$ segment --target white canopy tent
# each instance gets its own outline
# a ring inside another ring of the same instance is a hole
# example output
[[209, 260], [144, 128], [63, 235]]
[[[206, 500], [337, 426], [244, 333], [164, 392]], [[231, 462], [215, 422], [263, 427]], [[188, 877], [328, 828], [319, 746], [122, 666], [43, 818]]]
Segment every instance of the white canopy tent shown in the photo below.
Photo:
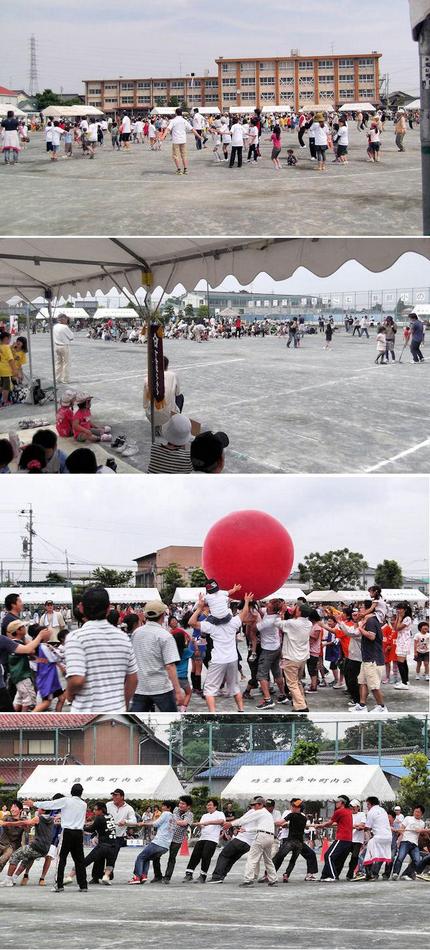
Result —
[[[336, 591], [314, 591], [307, 595], [308, 601], [312, 603], [331, 603], [359, 601], [368, 600], [370, 596], [368, 591], [358, 590], [347, 591], [343, 590]], [[407, 601], [418, 604], [425, 603], [427, 599], [425, 595], [417, 589], [409, 588], [403, 588], [399, 589], [382, 589], [382, 596], [387, 602], [392, 603]]]
[[223, 799], [243, 802], [245, 806], [256, 794], [275, 799], [276, 803], [288, 802], [296, 796], [305, 801], [332, 801], [339, 795], [345, 795], [363, 802], [368, 795], [377, 796], [382, 802], [393, 801], [394, 793], [380, 766], [352, 765], [343, 764], [325, 765], [310, 766], [242, 766], [221, 793]]
[[421, 109], [421, 99], [417, 98], [405, 106], [406, 111], [416, 111]]
[[220, 115], [220, 109], [216, 106], [212, 106], [214, 107], [199, 107], [199, 112], [203, 115]]
[[110, 602], [113, 604], [143, 604], [149, 601], [157, 600], [161, 601], [160, 594], [156, 588], [129, 588], [106, 588], [109, 596]]
[[19, 593], [24, 604], [38, 605], [42, 605], [47, 601], [52, 601], [54, 605], [72, 605], [73, 600], [71, 587], [21, 587], [16, 586], [8, 588], [0, 587], [0, 597], [3, 601], [8, 594], [15, 593]]
[[333, 102], [316, 103], [312, 102], [303, 102], [300, 107], [300, 112], [326, 112], [326, 113], [335, 111], [335, 106]]
[[430, 0], [409, 0], [410, 14], [412, 30], [414, 40], [418, 40], [422, 26], [427, 17], [430, 17]]
[[[233, 104], [228, 107], [229, 113], [233, 115], [250, 115], [255, 111], [255, 106], [234, 106]], [[227, 113], [227, 108], [223, 111]]]
[[174, 595], [172, 599], [172, 603], [176, 604], [185, 603], [193, 603], [197, 601], [201, 593], [205, 593], [205, 587], [195, 588], [188, 587], [182, 588], [177, 587], [175, 591]]
[[[54, 301], [62, 296], [99, 290], [108, 291], [115, 287], [133, 300], [133, 296], [146, 280], [149, 288], [160, 286], [168, 294], [180, 283], [188, 290], [193, 290], [202, 278], [212, 287], [218, 287], [228, 275], [234, 275], [241, 285], [248, 285], [260, 273], [265, 272], [274, 280], [287, 279], [301, 266], [320, 277], [326, 277], [338, 270], [347, 260], [355, 260], [372, 272], [382, 271], [390, 267], [405, 253], [416, 252], [430, 259], [430, 238], [400, 238], [393, 241], [374, 239], [346, 238], [341, 241], [334, 238], [229, 238], [215, 237], [198, 239], [184, 238], [76, 238], [67, 237], [60, 240], [53, 238], [0, 238], [0, 297], [7, 298], [16, 295], [30, 303], [43, 292], [45, 299]], [[55, 394], [56, 390], [51, 326], [51, 349]]]
[[273, 593], [264, 598], [264, 601], [277, 598], [287, 601], [295, 601], [299, 598], [302, 597], [306, 598], [307, 596], [300, 588], [288, 587], [282, 587]]
[[111, 308], [99, 307], [91, 316], [96, 320], [126, 320], [137, 319], [138, 315], [137, 311], [131, 308]]
[[[60, 314], [64, 314], [68, 319], [75, 320], [79, 319], [82, 320], [87, 320], [89, 316], [88, 312], [82, 308], [76, 307], [68, 307], [66, 308], [59, 306], [52, 308], [52, 315], [54, 319], [57, 319]], [[36, 316], [36, 320], [49, 320], [50, 316], [48, 308], [42, 307]]]
[[9, 111], [13, 111], [15, 117], [23, 117], [27, 114], [15, 105], [16, 104], [10, 103], [0, 102], [0, 117], [6, 116]]
[[346, 103], [340, 107], [339, 112], [375, 112], [376, 110], [374, 106], [370, 103], [366, 102], [352, 102], [350, 103]]
[[174, 116], [176, 113], [176, 107], [161, 106], [163, 107], [155, 107], [151, 110], [150, 114], [153, 116]]
[[308, 602], [313, 603], [329, 603], [338, 602], [340, 598], [339, 592], [329, 590], [325, 591], [314, 591], [308, 594], [307, 597]]
[[262, 108], [262, 114], [273, 114], [277, 113], [282, 114], [291, 114], [291, 107], [287, 104], [282, 105], [273, 105], [271, 106], [267, 105]]
[[39, 765], [32, 773], [20, 789], [18, 794], [22, 799], [51, 800], [54, 793], [69, 794], [73, 784], [79, 782], [83, 787], [83, 799], [109, 799], [114, 788], [123, 788], [128, 799], [134, 798], [151, 800], [174, 799], [185, 792], [173, 769], [165, 765], [136, 765], [132, 766], [98, 765], [94, 766], [78, 765], [57, 766], [53, 765]]
[[103, 111], [93, 106], [82, 104], [78, 104], [74, 105], [51, 105], [42, 110], [42, 115], [46, 118], [54, 118], [79, 117], [100, 116], [104, 115]]

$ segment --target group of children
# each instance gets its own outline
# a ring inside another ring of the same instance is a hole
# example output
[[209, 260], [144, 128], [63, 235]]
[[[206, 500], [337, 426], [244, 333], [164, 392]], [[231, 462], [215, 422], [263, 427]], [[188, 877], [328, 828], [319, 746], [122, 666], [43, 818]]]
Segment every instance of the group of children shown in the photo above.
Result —
[[91, 414], [92, 395], [84, 392], [75, 392], [68, 389], [61, 398], [61, 403], [56, 416], [56, 428], [59, 436], [63, 438], [74, 438], [78, 443], [112, 442], [111, 427], [107, 426], [98, 427], [93, 425]]
[[[41, 712], [49, 710], [53, 701], [56, 700], [55, 712], [62, 711], [66, 696], [65, 664], [65, 641], [68, 631], [64, 628], [56, 634], [52, 633], [52, 639], [39, 644], [34, 654], [11, 654], [8, 658], [8, 688], [14, 690], [13, 707], [16, 712]], [[43, 628], [37, 624], [29, 625], [18, 619], [9, 623], [6, 629], [6, 635], [19, 644], [24, 644], [38, 635]]]

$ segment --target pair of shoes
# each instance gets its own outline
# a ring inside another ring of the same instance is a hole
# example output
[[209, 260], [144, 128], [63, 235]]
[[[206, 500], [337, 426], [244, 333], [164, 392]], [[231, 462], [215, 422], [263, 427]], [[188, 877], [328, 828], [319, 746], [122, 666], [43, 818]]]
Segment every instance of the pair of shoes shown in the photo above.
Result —
[[143, 877], [133, 874], [132, 878], [127, 882], [130, 885], [139, 885], [146, 882], [147, 878], [142, 876]]
[[306, 881], [316, 881], [317, 879], [316, 875], [309, 873], [308, 875], [307, 873], [304, 879]]
[[112, 882], [109, 876], [105, 874], [104, 874], [101, 880], [101, 883], [105, 885], [111, 886], [112, 884]]
[[408, 690], [409, 688], [409, 684], [400, 682], [399, 682], [395, 684], [394, 688], [398, 690]]
[[275, 707], [275, 702], [271, 699], [267, 700], [263, 700], [259, 703], [257, 704], [256, 708], [261, 710]]
[[277, 703], [280, 704], [287, 704], [291, 702], [291, 700], [285, 695], [280, 694], [277, 699]]
[[359, 703], [358, 703], [353, 706], [351, 710], [351, 711], [359, 713], [366, 714], [368, 713], [368, 709], [366, 705], [363, 705]]

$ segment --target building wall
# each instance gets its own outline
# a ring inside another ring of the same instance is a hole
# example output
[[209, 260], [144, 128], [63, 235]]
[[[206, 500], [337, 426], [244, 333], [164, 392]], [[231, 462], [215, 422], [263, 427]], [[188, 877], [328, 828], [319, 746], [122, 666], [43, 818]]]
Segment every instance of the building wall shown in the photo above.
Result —
[[84, 764], [115, 764], [119, 765], [132, 764], [138, 764], [138, 731], [135, 727], [130, 754], [130, 727], [113, 720], [97, 723], [94, 729], [91, 725], [85, 732], [83, 748], [80, 758]]
[[123, 80], [91, 80], [85, 81], [85, 103], [101, 108], [106, 112], [113, 112], [119, 109], [147, 110], [157, 106], [167, 106], [172, 97], [177, 97], [179, 103], [184, 100], [190, 107], [201, 106], [218, 106], [218, 83], [216, 75], [200, 77], [180, 77], [150, 78]]
[[136, 582], [136, 586], [146, 587], [147, 586], [155, 586], [159, 587], [163, 581], [163, 572], [171, 563], [176, 563], [182, 572], [185, 580], [189, 579], [191, 572], [197, 567], [201, 567], [202, 551], [202, 547], [182, 546], [168, 546], [157, 551], [155, 555], [151, 554], [147, 556], [137, 559]]

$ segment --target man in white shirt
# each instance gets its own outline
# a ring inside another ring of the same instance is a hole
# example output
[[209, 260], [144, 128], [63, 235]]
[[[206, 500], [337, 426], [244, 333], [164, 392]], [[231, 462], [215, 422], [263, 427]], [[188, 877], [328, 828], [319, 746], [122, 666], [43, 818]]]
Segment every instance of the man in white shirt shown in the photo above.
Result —
[[353, 815], [353, 826], [352, 847], [351, 856], [346, 876], [347, 880], [353, 880], [358, 860], [358, 856], [363, 846], [364, 840], [364, 828], [366, 824], [366, 815], [361, 809], [361, 804], [357, 799], [352, 799], [350, 804]]
[[265, 799], [257, 795], [250, 804], [249, 810], [239, 818], [225, 823], [225, 827], [246, 827], [250, 825], [255, 831], [255, 836], [248, 853], [245, 870], [244, 880], [240, 886], [253, 886], [258, 872], [260, 860], [263, 859], [269, 886], [278, 886], [277, 876], [271, 855], [273, 847], [275, 831], [275, 823], [273, 817], [266, 807]]
[[253, 842], [254, 842], [257, 830], [257, 825], [247, 824], [246, 827], [241, 827], [236, 835], [225, 844], [218, 857], [217, 862], [211, 877], [209, 884], [222, 884], [224, 880], [234, 865], [243, 855], [248, 853]]
[[192, 120], [193, 129], [197, 131], [200, 135], [195, 139], [196, 149], [198, 150], [202, 150], [202, 133], [204, 122], [203, 117], [198, 108], [195, 108]]
[[189, 621], [189, 626], [200, 631], [204, 638], [210, 636], [213, 646], [206, 679], [204, 686], [204, 694], [209, 712], [216, 712], [216, 697], [223, 684], [227, 695], [234, 697], [238, 711], [243, 712], [243, 699], [239, 683], [237, 643], [237, 636], [243, 623], [249, 616], [249, 604], [252, 596], [247, 594], [243, 609], [226, 623], [214, 624], [207, 621], [199, 621], [199, 616], [205, 611], [205, 596], [200, 595], [196, 608]]
[[392, 859], [391, 852], [391, 828], [386, 810], [381, 806], [378, 798], [374, 796], [369, 796], [366, 801], [367, 811], [365, 826], [364, 830], [372, 832], [372, 836], [368, 841], [363, 860], [364, 875], [358, 874], [354, 880], [371, 879], [378, 878], [383, 863], [390, 864]]
[[424, 808], [420, 805], [416, 805], [413, 810], [412, 816], [406, 816], [403, 820], [400, 826], [401, 839], [399, 845], [396, 859], [394, 863], [392, 878], [396, 879], [399, 877], [404, 860], [409, 854], [411, 863], [402, 876], [414, 876], [417, 867], [421, 861], [421, 855], [418, 846], [418, 840], [419, 834], [425, 829], [424, 814]]
[[210, 864], [211, 859], [217, 848], [222, 827], [225, 825], [225, 814], [218, 809], [218, 801], [215, 799], [209, 799], [207, 803], [207, 813], [205, 813], [197, 824], [201, 831], [199, 840], [195, 844], [185, 872], [183, 883], [191, 883], [193, 879], [193, 872], [200, 862], [200, 872], [199, 883], [205, 883]]
[[[260, 635], [260, 643], [261, 649], [258, 660], [257, 677], [263, 697], [262, 701], [257, 704], [257, 709], [273, 708], [275, 704], [270, 692], [270, 676], [272, 676], [278, 687], [279, 693], [277, 702], [281, 704], [289, 703], [285, 691], [285, 683], [281, 671], [279, 663], [281, 656], [281, 637], [279, 627], [280, 617], [279, 612], [279, 601], [269, 601], [266, 613], [255, 625], [256, 629]], [[255, 651], [256, 643], [251, 630], [251, 645], [254, 653]]]
[[86, 816], [87, 804], [82, 798], [83, 788], [80, 783], [75, 783], [72, 787], [69, 796], [53, 800], [34, 802], [30, 801], [23, 803], [29, 807], [35, 806], [37, 808], [61, 812], [62, 842], [60, 850], [57, 872], [56, 885], [51, 889], [55, 892], [62, 892], [64, 888], [64, 875], [67, 859], [70, 853], [74, 863], [78, 886], [81, 891], [87, 891], [87, 883], [84, 853], [83, 848], [83, 830]]
[[113, 880], [113, 872], [119, 851], [123, 847], [127, 846], [127, 825], [136, 823], [136, 816], [133, 808], [125, 800], [125, 795], [122, 789], [117, 788], [111, 794], [111, 800], [107, 804], [107, 812], [115, 821], [115, 856], [110, 865], [105, 868], [103, 883]]
[[310, 656], [309, 638], [313, 623], [319, 621], [319, 615], [316, 610], [310, 611], [301, 604], [297, 603], [286, 619], [285, 611], [280, 614], [285, 618], [277, 623], [284, 635], [282, 649], [282, 665], [285, 672], [288, 688], [290, 692], [294, 712], [308, 712], [302, 680], [304, 674], [306, 661]]
[[138, 680], [137, 673], [138, 669], [131, 642], [127, 634], [107, 621], [110, 605], [108, 593], [103, 587], [93, 587], [86, 590], [82, 599], [82, 606], [85, 622], [81, 628], [68, 634], [65, 644], [65, 656], [68, 699], [71, 701], [71, 711], [75, 713], [122, 713], [127, 712], [130, 701], [135, 692]]
[[70, 379], [70, 344], [73, 340], [74, 336], [68, 325], [68, 319], [66, 314], [60, 314], [53, 328], [53, 334], [55, 358], [55, 370], [57, 382], [68, 383]]
[[121, 124], [121, 137], [124, 149], [128, 149], [130, 144], [131, 130], [131, 118], [126, 114], [122, 117]]
[[182, 109], [178, 108], [175, 116], [160, 135], [160, 142], [164, 139], [169, 132], [172, 138], [172, 152], [177, 174], [181, 174], [181, 163], [183, 174], [187, 174], [188, 168], [188, 163], [186, 139], [187, 132], [192, 132], [196, 138], [201, 140], [202, 136], [188, 121], [183, 118]]
[[238, 168], [242, 167], [243, 150], [244, 142], [243, 126], [239, 119], [236, 118], [236, 120], [232, 125], [230, 130], [231, 138], [231, 150], [229, 166], [230, 168], [234, 166], [236, 155], [237, 159]]

